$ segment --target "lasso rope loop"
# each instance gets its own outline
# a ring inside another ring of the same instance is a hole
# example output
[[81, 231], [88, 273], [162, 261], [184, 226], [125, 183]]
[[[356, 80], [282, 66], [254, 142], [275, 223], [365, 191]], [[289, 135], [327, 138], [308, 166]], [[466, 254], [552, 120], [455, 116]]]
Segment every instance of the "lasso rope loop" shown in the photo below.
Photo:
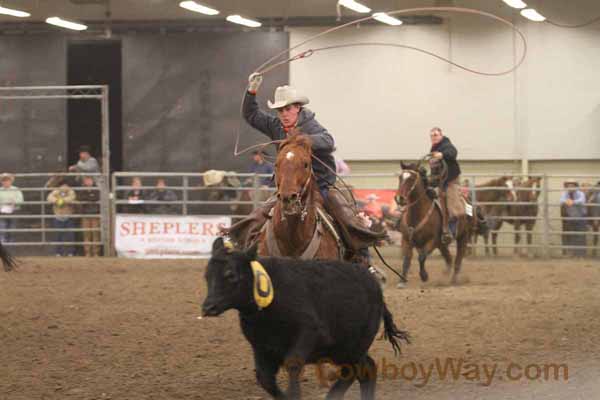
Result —
[[[493, 19], [508, 26], [518, 34], [523, 44], [523, 50], [520, 59], [510, 68], [504, 71], [492, 72], [480, 71], [452, 61], [433, 52], [413, 46], [393, 43], [379, 42], [369, 42], [338, 45], [309, 49], [290, 57], [280, 60], [293, 51], [319, 38], [339, 30], [374, 19], [374, 16], [363, 17], [331, 28], [312, 36], [292, 47], [278, 53], [256, 68], [255, 73], [265, 74], [280, 66], [302, 59], [307, 58], [318, 52], [322, 52], [337, 49], [362, 46], [381, 46], [401, 48], [417, 51], [433, 57], [470, 73], [486, 76], [502, 76], [513, 72], [524, 62], [527, 52], [527, 42], [525, 36], [514, 24], [507, 20], [490, 13], [474, 9], [459, 7], [419, 7], [398, 10], [387, 12], [388, 15], [398, 15], [422, 12], [429, 12], [436, 11], [478, 15]], [[280, 141], [273, 141], [251, 146], [243, 150], [238, 150], [242, 127], [240, 119], [240, 126], [237, 133], [234, 150], [234, 156], [238, 156], [256, 148], [262, 148]], [[244, 98], [242, 97], [240, 109], [241, 114]]]

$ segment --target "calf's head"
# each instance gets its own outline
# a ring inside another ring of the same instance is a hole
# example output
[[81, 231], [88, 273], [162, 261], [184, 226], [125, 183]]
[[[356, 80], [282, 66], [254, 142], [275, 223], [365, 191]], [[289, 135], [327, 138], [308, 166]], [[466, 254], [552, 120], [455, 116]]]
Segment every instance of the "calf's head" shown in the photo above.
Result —
[[[235, 251], [224, 242], [222, 238], [217, 238], [213, 244], [212, 255], [209, 261], [205, 276], [208, 290], [207, 296], [202, 306], [202, 316], [217, 316], [230, 309], [242, 310], [266, 304], [259, 301], [262, 299], [256, 297], [257, 291], [253, 286], [264, 287], [264, 281], [268, 282], [268, 289], [272, 290], [270, 279], [256, 260], [257, 247], [255, 246], [244, 252]], [[267, 276], [258, 280], [262, 285], [255, 284], [257, 280], [257, 267]]]

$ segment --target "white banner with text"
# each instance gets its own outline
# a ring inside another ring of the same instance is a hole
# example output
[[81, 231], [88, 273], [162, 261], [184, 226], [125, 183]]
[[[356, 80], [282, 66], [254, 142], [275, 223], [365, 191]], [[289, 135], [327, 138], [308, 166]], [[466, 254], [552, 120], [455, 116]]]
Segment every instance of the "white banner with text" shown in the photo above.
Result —
[[149, 259], [162, 258], [209, 258], [213, 242], [218, 236], [220, 228], [231, 226], [231, 218], [223, 216], [180, 216], [158, 215], [128, 214], [120, 214], [116, 216], [115, 231], [115, 248], [118, 256], [128, 258], [145, 258]]

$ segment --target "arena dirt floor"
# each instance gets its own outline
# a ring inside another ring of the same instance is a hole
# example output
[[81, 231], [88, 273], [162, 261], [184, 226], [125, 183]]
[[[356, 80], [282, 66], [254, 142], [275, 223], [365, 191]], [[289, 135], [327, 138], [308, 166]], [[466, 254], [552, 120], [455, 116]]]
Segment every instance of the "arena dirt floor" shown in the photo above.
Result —
[[[144, 261], [115, 259], [50, 258], [24, 258], [19, 272], [0, 274], [0, 399], [268, 399], [266, 395], [255, 383], [250, 347], [240, 333], [236, 312], [231, 311], [219, 318], [198, 319], [205, 292], [203, 261]], [[460, 285], [450, 286], [442, 271], [441, 259], [433, 258], [429, 265], [431, 281], [421, 285], [413, 265], [408, 289], [395, 290], [395, 279], [389, 283], [384, 294], [398, 325], [410, 331], [414, 343], [403, 348], [403, 354], [396, 359], [388, 342], [376, 341], [371, 351], [379, 366], [378, 399], [600, 399], [600, 264], [597, 260], [537, 260], [510, 258], [467, 258]], [[306, 369], [302, 388], [306, 399], [323, 399], [326, 391], [318, 385], [314, 367]], [[359, 399], [358, 385], [353, 386], [346, 398]], [[455, 369], [443, 377], [443, 369], [452, 365]]]

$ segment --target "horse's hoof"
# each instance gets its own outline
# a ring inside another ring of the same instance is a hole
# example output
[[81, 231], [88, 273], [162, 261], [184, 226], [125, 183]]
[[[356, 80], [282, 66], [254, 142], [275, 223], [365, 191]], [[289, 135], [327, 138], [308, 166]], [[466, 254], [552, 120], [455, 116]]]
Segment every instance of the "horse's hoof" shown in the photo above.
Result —
[[427, 272], [423, 270], [424, 271], [420, 271], [420, 277], [422, 281], [423, 282], [427, 282], [428, 280], [428, 274]]
[[458, 283], [458, 279], [457, 275], [453, 275], [452, 279], [451, 280], [451, 284], [453, 285], [457, 285]]
[[407, 284], [404, 282], [399, 282], [396, 286], [397, 289], [402, 289], [407, 288]]

